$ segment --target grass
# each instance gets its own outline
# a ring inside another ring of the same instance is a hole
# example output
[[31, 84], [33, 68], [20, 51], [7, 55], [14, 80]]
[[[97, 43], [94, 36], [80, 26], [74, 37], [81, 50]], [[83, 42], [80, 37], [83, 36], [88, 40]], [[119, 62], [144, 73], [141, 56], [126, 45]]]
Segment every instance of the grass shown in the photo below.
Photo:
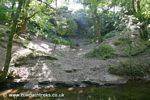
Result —
[[89, 57], [93, 57], [105, 59], [112, 58], [114, 53], [114, 50], [110, 45], [106, 44], [102, 44], [100, 45], [91, 52], [90, 52], [86, 55]]
[[114, 31], [113, 31], [109, 33], [108, 33], [102, 38], [107, 39], [108, 39], [113, 37], [117, 35], [118, 33]]
[[112, 74], [120, 75], [121, 76], [129, 76], [130, 78], [130, 76], [135, 78], [139, 77], [143, 77], [147, 75], [150, 75], [150, 66], [149, 68], [150, 64], [150, 63], [148, 64], [137, 64], [131, 63], [131, 64], [128, 62], [124, 62], [122, 63], [118, 63], [120, 64], [110, 66], [109, 68], [109, 72]]
[[113, 42], [113, 45], [117, 47], [115, 48], [119, 48], [117, 49], [123, 53], [121, 54], [128, 56], [128, 55], [135, 56], [139, 54], [144, 52], [148, 47], [149, 43], [146, 41], [139, 39], [139, 38], [131, 40], [131, 42], [129, 42], [129, 39], [121, 37], [119, 38]]

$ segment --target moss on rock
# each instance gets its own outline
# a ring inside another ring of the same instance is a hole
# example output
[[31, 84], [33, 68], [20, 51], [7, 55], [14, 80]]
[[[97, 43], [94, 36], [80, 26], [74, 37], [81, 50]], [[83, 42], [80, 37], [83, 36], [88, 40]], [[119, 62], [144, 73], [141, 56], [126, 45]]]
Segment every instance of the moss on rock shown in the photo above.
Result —
[[106, 44], [102, 44], [100, 45], [91, 52], [86, 55], [89, 57], [93, 57], [105, 59], [113, 57], [114, 51], [114, 50], [111, 46], [111, 45]]
[[113, 65], [109, 67], [109, 72], [112, 74], [114, 74], [122, 76], [134, 77], [135, 78], [139, 77], [143, 77], [147, 75], [150, 75], [150, 66], [149, 68], [150, 64], [150, 63], [146, 64], [138, 64], [126, 62], [123, 62], [116, 65]]

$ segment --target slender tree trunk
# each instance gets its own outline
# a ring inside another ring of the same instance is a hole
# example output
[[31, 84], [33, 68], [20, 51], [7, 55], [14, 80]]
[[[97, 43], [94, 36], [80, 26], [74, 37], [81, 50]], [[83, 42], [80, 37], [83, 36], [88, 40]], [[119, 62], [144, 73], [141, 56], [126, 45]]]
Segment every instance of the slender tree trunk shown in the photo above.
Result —
[[[23, 3], [21, 0], [19, 0], [19, 2], [16, 13], [14, 11], [12, 13], [13, 17], [12, 15], [12, 25], [11, 30], [9, 34], [7, 46], [7, 49], [5, 62], [3, 72], [1, 77], [0, 75], [0, 81], [5, 81], [6, 80], [9, 68], [11, 59], [11, 55], [12, 47], [14, 34], [18, 31], [17, 30], [18, 21], [20, 14]], [[13, 14], [15, 13], [15, 15]]]
[[[22, 8], [22, 17], [19, 19], [21, 19], [21, 23], [20, 24], [18, 28], [17, 26], [17, 33], [15, 33], [19, 35], [19, 33], [25, 33], [27, 30], [27, 21], [33, 16], [28, 17], [28, 13], [27, 15], [28, 11], [27, 13], [29, 6], [29, 5], [31, 1], [30, 0], [26, 0], [26, 2], [25, 0]], [[34, 13], [34, 15], [35, 15], [35, 14]]]
[[97, 6], [94, 11], [94, 16], [95, 24], [94, 22], [95, 26], [94, 24], [94, 29], [97, 39], [97, 40], [99, 44], [102, 40], [101, 39], [100, 26], [100, 20], [99, 16], [97, 12]]
[[141, 1], [139, 0], [136, 1], [137, 8], [137, 12], [141, 13], [141, 4], [140, 6]]
[[132, 0], [132, 7], [133, 13], [136, 13], [135, 2], [135, 0]]
[[[13, 40], [14, 32], [11, 32], [9, 35], [9, 37], [7, 45], [7, 50], [5, 62], [3, 73], [2, 80], [5, 80], [6, 79], [9, 68], [11, 57], [11, 53]], [[15, 30], [14, 28], [13, 31]]]
[[141, 9], [141, 4], [140, 6], [141, 0], [132, 0], [132, 3], [133, 15], [137, 17], [141, 23], [143, 23], [140, 27], [140, 37], [143, 39], [148, 39], [148, 34], [147, 27], [148, 23], [147, 25], [147, 19], [146, 19], [142, 16]]
[[143, 39], [148, 39], [148, 33], [147, 28], [147, 24], [144, 24], [140, 26], [140, 37]]
[[147, 24], [147, 19], [144, 18], [141, 13], [141, 4], [140, 6], [141, 1], [140, 0], [136, 0], [137, 10], [137, 14], [136, 14], [140, 22], [143, 23], [140, 27], [140, 35], [142, 39], [148, 39], [148, 33], [147, 28], [148, 22]]

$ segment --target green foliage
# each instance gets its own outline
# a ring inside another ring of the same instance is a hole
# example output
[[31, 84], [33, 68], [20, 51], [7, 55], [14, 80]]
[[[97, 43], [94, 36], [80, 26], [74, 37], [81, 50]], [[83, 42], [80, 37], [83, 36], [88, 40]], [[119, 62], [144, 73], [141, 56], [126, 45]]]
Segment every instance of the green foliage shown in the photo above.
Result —
[[52, 43], [65, 45], [71, 45], [72, 43], [72, 41], [68, 39], [63, 38], [58, 36], [54, 36], [50, 39]]
[[9, 35], [8, 39], [9, 37], [7, 44], [7, 49], [5, 62], [3, 71], [3, 75], [1, 76], [0, 77], [0, 81], [5, 81], [7, 77], [10, 65], [11, 57], [11, 53], [13, 44], [13, 40], [14, 34], [18, 33], [17, 32], [17, 29], [19, 26], [20, 19], [19, 19], [21, 15], [22, 8], [25, 3], [24, 1], [20, 1], [20, 0], [17, 2], [18, 4], [16, 7], [16, 10], [13, 9], [15, 6], [14, 6], [16, 2], [14, 1], [12, 5], [14, 5], [12, 7], [13, 12], [12, 10], [11, 22], [12, 20], [11, 26], [11, 30], [9, 34]]
[[8, 23], [10, 20], [10, 9], [9, 8], [5, 6], [0, 4], [0, 23], [3, 24]]
[[70, 18], [71, 19], [65, 18], [60, 18], [61, 21], [58, 22], [58, 26], [56, 27], [57, 33], [59, 33], [61, 35], [74, 35], [77, 28], [77, 26], [74, 20]]
[[40, 29], [39, 23], [37, 23], [34, 21], [30, 20], [27, 25], [29, 31], [33, 33], [37, 33], [41, 28]]
[[123, 7], [125, 12], [123, 12], [129, 15], [132, 15], [138, 19], [141, 24], [140, 27], [140, 37], [143, 39], [148, 39], [148, 34], [147, 30], [148, 22], [150, 15], [150, 1], [148, 0], [127, 0], [129, 1], [125, 0], [116, 0], [116, 4], [120, 4], [121, 7]]
[[114, 50], [110, 45], [106, 44], [101, 44], [91, 52], [87, 55], [89, 56], [92, 57], [95, 57], [105, 59], [113, 57], [114, 51]]
[[137, 78], [135, 77], [141, 77], [145, 76], [149, 74], [150, 76], [150, 66], [149, 68], [150, 64], [150, 63], [148, 64], [135, 64], [131, 63], [131, 64], [127, 62], [122, 62], [124, 63], [120, 63], [116, 65], [113, 65], [109, 67], [109, 71], [110, 73], [122, 76], [129, 76]]
[[[30, 9], [32, 10], [28, 12], [28, 13], [30, 17], [33, 13], [33, 12], [37, 13], [36, 12], [38, 13], [36, 14], [30, 19], [28, 23], [28, 27], [29, 31], [30, 31], [36, 34], [36, 36], [41, 36], [48, 39], [52, 42], [57, 44], [61, 44], [68, 45], [71, 43], [70, 41], [61, 37], [55, 34], [63, 35], [67, 35], [74, 34], [77, 26], [76, 27], [76, 23], [73, 20], [70, 15], [72, 15], [71, 14], [67, 12], [67, 8], [66, 10], [62, 9], [53, 9], [47, 8], [47, 4], [46, 6], [45, 4], [40, 2], [36, 2], [36, 0], [33, 0], [30, 4], [29, 10]], [[55, 24], [50, 22], [51, 17], [56, 22]], [[51, 3], [51, 0], [49, 0], [49, 3]], [[65, 16], [63, 15], [65, 12]]]
[[[53, 30], [54, 36], [56, 33], [63, 36], [64, 35], [74, 35], [77, 28], [77, 26], [71, 15], [70, 11], [69, 11], [65, 8], [58, 8], [54, 10], [54, 9], [49, 10], [45, 8], [45, 6], [44, 5], [40, 5], [40, 6], [36, 4], [33, 2], [32, 1], [32, 6], [30, 5], [31, 7], [35, 5], [36, 6], [32, 8], [34, 8], [34, 12], [39, 12], [33, 17], [32, 17], [28, 25], [29, 29], [36, 34], [41, 33], [41, 35], [42, 35], [46, 34], [45, 35], [49, 34], [50, 29], [52, 32]], [[45, 9], [44, 11], [40, 9]], [[35, 8], [38, 7], [38, 9]], [[50, 21], [53, 20], [52, 22]]]
[[[30, 31], [36, 33], [40, 33], [41, 31], [41, 35], [42, 34], [44, 30], [48, 30], [52, 28], [52, 26], [49, 22], [50, 17], [51, 19], [50, 13], [54, 12], [53, 11], [52, 8], [49, 7], [49, 6], [42, 2], [36, 0], [32, 0], [32, 1], [29, 6], [28, 16], [31, 17], [28, 23], [29, 32]], [[46, 3], [49, 4], [47, 3], [51, 3], [51, 0], [48, 0]]]
[[126, 26], [120, 24], [124, 22], [121, 21], [122, 17], [121, 13], [119, 12], [115, 14], [114, 13], [114, 12], [107, 10], [105, 10], [99, 13], [100, 19], [99, 18], [101, 26], [100, 27], [102, 35], [106, 35], [105, 34], [110, 32], [114, 30], [122, 31], [125, 27]]
[[[140, 15], [142, 17], [148, 18], [150, 15], [150, 3], [149, 5], [150, 1], [148, 0], [140, 0], [140, 4], [141, 8], [140, 6], [140, 11], [137, 10], [139, 10], [137, 4], [135, 8], [136, 12], [136, 13], [133, 14]], [[116, 3], [113, 4], [120, 5], [122, 7], [124, 7], [127, 11], [132, 12], [131, 10], [133, 10], [133, 1], [132, 3], [133, 0], [127, 0], [129, 1], [125, 0], [112, 0]], [[138, 0], [134, 0], [134, 4], [135, 3], [139, 1]]]
[[119, 51], [120, 51], [125, 55], [127, 56], [128, 55], [134, 56], [139, 54], [145, 51], [148, 47], [148, 42], [141, 39], [137, 37], [137, 38], [129, 40], [130, 39], [125, 37], [121, 37], [117, 39], [113, 42], [114, 46], [117, 46], [115, 47], [119, 49]]
[[57, 24], [57, 26], [55, 26], [55, 29], [57, 33], [63, 36], [64, 35], [75, 35], [75, 33], [77, 29], [77, 25], [73, 18], [72, 14], [66, 7], [62, 7], [62, 8], [57, 9], [56, 13], [58, 14], [54, 16], [54, 18]]
[[111, 31], [111, 32], [106, 34], [103, 38], [106, 39], [108, 39], [119, 35], [120, 34], [116, 31]]
[[130, 52], [130, 47], [128, 45], [126, 49], [125, 47], [125, 52], [126, 54], [134, 56], [139, 54], [143, 52], [147, 49], [147, 45], [144, 44], [144, 41], [143, 43], [139, 42], [135, 43], [134, 45], [134, 42], [131, 46], [131, 50]]
[[150, 1], [148, 0], [142, 0], [141, 4], [142, 8], [142, 14], [145, 18], [149, 18], [150, 16]]

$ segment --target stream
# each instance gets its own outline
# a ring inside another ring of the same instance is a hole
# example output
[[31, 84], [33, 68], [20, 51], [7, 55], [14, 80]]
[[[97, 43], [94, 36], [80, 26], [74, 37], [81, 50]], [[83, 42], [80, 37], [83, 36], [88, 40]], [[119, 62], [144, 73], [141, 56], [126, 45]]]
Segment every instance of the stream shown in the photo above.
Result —
[[[6, 98], [6, 100], [17, 100], [16, 97], [19, 100], [150, 100], [150, 81], [145, 81], [141, 80], [143, 81], [129, 81], [128, 83], [121, 85], [95, 86], [91, 86], [83, 88], [75, 87], [60, 87], [44, 89], [44, 88], [32, 90], [27, 89], [23, 89], [21, 86], [23, 83], [18, 87], [15, 87], [7, 88], [7, 90], [4, 90], [4, 85], [2, 85], [0, 86], [1, 92], [0, 90], [0, 95], [8, 91], [12, 90], [14, 90], [6, 95], [10, 98]], [[27, 94], [22, 97], [16, 95], [16, 94]], [[33, 95], [36, 97], [32, 98], [34, 97], [26, 97], [28, 94]], [[4, 97], [1, 97], [0, 99], [4, 99]], [[39, 94], [37, 95], [35, 96], [35, 94]], [[13, 93], [13, 97], [12, 95]], [[40, 97], [39, 95], [40, 93]]]

